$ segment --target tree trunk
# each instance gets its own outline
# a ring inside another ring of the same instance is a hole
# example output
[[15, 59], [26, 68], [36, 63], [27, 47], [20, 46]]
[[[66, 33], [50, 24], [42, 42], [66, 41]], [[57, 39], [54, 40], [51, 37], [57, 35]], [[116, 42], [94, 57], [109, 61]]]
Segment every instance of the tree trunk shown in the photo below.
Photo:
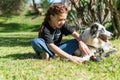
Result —
[[32, 0], [33, 4], [33, 7], [36, 14], [39, 14], [39, 12], [37, 8], [37, 6], [35, 2], [35, 0]]
[[108, 6], [111, 12], [112, 17], [111, 15], [112, 18], [113, 30], [114, 28], [113, 33], [114, 31], [114, 36], [119, 37], [120, 35], [120, 14], [118, 13], [120, 13], [117, 9], [117, 5], [116, 5], [119, 0], [118, 1], [116, 0], [109, 0], [111, 1], [105, 0], [106, 5]]
[[120, 35], [120, 18], [118, 12], [114, 11], [116, 12], [112, 12], [113, 17], [112, 20], [114, 30], [114, 34], [116, 34], [113, 36], [119, 37]]

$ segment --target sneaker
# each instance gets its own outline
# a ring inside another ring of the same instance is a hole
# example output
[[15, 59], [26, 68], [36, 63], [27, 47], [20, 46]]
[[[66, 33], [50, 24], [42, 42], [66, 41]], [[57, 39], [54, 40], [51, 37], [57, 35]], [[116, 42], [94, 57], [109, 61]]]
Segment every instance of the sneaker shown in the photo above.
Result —
[[35, 54], [34, 58], [43, 59], [50, 60], [50, 57], [48, 53], [44, 52], [40, 53], [36, 53], [36, 56]]
[[45, 52], [40, 54], [40, 58], [43, 59], [50, 60], [50, 57], [48, 53]]

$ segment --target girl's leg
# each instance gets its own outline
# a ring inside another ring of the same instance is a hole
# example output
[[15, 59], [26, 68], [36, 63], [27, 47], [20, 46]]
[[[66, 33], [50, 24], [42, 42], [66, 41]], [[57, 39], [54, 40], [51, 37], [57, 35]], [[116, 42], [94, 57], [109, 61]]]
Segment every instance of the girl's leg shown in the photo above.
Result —
[[51, 51], [49, 50], [44, 40], [45, 39], [39, 38], [37, 38], [32, 41], [32, 46], [37, 55], [41, 55], [39, 54], [44, 52], [44, 51], [48, 53], [50, 57], [54, 57], [56, 55]]
[[60, 47], [61, 49], [69, 54], [73, 55], [73, 54], [78, 48], [78, 41], [75, 39], [71, 39], [73, 40], [70, 40], [59, 45], [59, 49]]

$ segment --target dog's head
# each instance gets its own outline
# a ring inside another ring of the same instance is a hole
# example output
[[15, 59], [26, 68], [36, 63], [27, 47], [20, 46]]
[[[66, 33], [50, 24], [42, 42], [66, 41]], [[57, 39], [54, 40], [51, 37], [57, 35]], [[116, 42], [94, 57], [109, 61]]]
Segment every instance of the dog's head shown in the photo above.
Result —
[[111, 38], [113, 34], [110, 32], [106, 30], [104, 26], [98, 23], [93, 23], [90, 27], [90, 33], [93, 38], [99, 38], [104, 41], [106, 42], [107, 40]]

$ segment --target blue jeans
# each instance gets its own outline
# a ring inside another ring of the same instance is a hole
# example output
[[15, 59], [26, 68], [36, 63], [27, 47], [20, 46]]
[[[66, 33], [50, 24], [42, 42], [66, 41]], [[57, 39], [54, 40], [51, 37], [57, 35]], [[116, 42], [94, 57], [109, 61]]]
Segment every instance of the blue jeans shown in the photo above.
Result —
[[[50, 57], [54, 57], [55, 56], [54, 52], [51, 51], [48, 47], [43, 38], [35, 38], [32, 42], [32, 46], [34, 50], [36, 53], [37, 54], [39, 54], [43, 52], [47, 52], [50, 56]], [[73, 54], [78, 48], [78, 41], [75, 39], [71, 39], [73, 40], [70, 40], [60, 44], [61, 45], [57, 45], [58, 47], [67, 53], [71, 55], [73, 55]]]

